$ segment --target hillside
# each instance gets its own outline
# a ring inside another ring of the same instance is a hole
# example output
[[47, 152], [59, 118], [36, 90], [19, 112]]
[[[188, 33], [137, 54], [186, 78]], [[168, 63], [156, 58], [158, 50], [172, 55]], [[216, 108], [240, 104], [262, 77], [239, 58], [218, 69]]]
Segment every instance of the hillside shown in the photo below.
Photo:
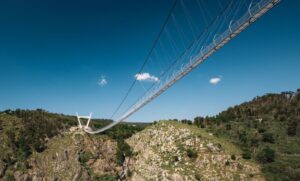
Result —
[[127, 139], [128, 144], [133, 148], [133, 156], [130, 160], [129, 167], [132, 172], [132, 180], [140, 181], [145, 180], [264, 180], [264, 178], [260, 172], [260, 167], [255, 163], [241, 159], [241, 150], [224, 140], [217, 138], [212, 135], [200, 130], [195, 126], [186, 125], [176, 122], [162, 121], [150, 127], [149, 127]]
[[[5, 180], [18, 180], [22, 181], [35, 180], [107, 180], [124, 179], [127, 173], [123, 170], [127, 167], [124, 167], [125, 157], [129, 156], [130, 148], [123, 140], [129, 137], [141, 130], [149, 124], [142, 123], [120, 124], [109, 130], [101, 135], [89, 135], [77, 129], [77, 117], [51, 113], [40, 109], [34, 110], [7, 110], [0, 113], [0, 181]], [[92, 126], [97, 127], [103, 126], [111, 122], [112, 120], [94, 119]]]
[[[40, 109], [34, 110], [7, 110], [0, 113], [0, 181], [16, 180], [20, 181], [39, 180], [127, 180], [139, 181], [146, 180], [278, 180], [300, 180], [300, 89], [296, 92], [284, 92], [280, 94], [269, 94], [255, 98], [251, 101], [232, 107], [213, 117], [196, 117], [193, 122], [189, 120], [173, 121], [160, 121], [153, 124], [127, 123], [120, 124], [99, 135], [90, 135], [78, 129], [76, 117], [51, 113]], [[96, 128], [109, 124], [111, 120], [98, 119], [93, 121], [92, 127]]]
[[218, 137], [226, 139], [239, 146], [243, 151], [243, 155], [245, 159], [251, 159], [261, 164], [263, 172], [268, 180], [300, 180], [300, 89], [296, 92], [285, 92], [278, 94], [269, 94], [259, 97], [254, 98], [253, 100], [230, 108], [216, 116], [203, 118], [199, 117], [195, 118], [195, 124], [208, 132], [211, 132]]
[[0, 158], [0, 178], [8, 174], [6, 173], [12, 172], [16, 170], [22, 170], [27, 168], [27, 160], [30, 155], [34, 152], [43, 152], [47, 147], [47, 140], [48, 140], [62, 133], [67, 130], [71, 126], [76, 124], [75, 119], [70, 116], [66, 116], [62, 115], [49, 113], [45, 111], [39, 109], [34, 111], [24, 110], [18, 110], [13, 111], [9, 110], [0, 113]]

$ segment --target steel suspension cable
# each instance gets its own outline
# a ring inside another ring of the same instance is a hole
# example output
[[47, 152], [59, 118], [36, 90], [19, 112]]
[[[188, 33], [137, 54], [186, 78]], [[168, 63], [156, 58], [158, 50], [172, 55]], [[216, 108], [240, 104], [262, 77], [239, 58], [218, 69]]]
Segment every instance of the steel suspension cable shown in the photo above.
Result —
[[[159, 32], [153, 44], [144, 61], [138, 73], [142, 73], [143, 70], [148, 61], [150, 56], [151, 56], [152, 52], [154, 49], [160, 37], [163, 32], [164, 29], [167, 24], [174, 9], [175, 8], [178, 1], [179, 0], [174, 0], [172, 7], [171, 7], [167, 16], [164, 22], [162, 27]], [[121, 102], [113, 113], [111, 117], [110, 116], [111, 120], [119, 110], [126, 100], [133, 88], [136, 83], [137, 80], [135, 79], [129, 88]]]

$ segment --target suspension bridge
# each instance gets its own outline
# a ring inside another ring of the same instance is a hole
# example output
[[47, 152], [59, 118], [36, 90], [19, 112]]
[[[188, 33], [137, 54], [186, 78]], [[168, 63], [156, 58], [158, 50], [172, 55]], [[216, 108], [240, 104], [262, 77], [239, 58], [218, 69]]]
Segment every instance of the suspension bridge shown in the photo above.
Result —
[[[95, 134], [103, 132], [124, 121], [167, 90], [177, 82], [210, 57], [216, 52], [256, 21], [280, 2], [282, 0], [254, 0], [250, 1], [246, 0], [214, 0], [209, 6], [205, 4], [203, 0], [193, 0], [187, 1], [179, 0], [175, 0], [170, 10], [164, 23], [142, 65], [138, 74], [139, 75], [146, 71], [149, 72], [151, 65], [156, 70], [156, 74], [152, 75], [160, 75], [149, 84], [145, 86], [141, 85], [144, 91], [142, 95], [130, 106], [112, 123], [102, 128], [93, 131], [89, 126], [92, 114], [89, 116], [81, 116], [77, 115], [79, 127], [88, 133]], [[128, 98], [133, 89], [139, 83], [136, 78], [129, 88], [121, 102], [112, 115], [111, 118], [115, 116]], [[81, 119], [88, 119], [87, 123], [83, 127]]]

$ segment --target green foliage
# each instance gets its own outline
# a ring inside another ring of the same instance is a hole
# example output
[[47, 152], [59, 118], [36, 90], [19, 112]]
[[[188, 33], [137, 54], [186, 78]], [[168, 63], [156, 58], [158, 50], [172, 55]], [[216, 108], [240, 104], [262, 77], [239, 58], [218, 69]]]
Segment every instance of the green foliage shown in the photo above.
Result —
[[179, 157], [177, 156], [173, 156], [173, 160], [174, 162], [178, 162], [179, 161]]
[[194, 124], [199, 127], [203, 128], [204, 126], [204, 118], [202, 117], [198, 117], [194, 118]]
[[80, 163], [83, 165], [89, 160], [92, 158], [93, 158], [93, 154], [91, 152], [85, 151], [81, 153], [80, 152], [79, 159]]
[[267, 147], [263, 149], [259, 152], [258, 153], [256, 157], [257, 161], [259, 161], [261, 163], [267, 163], [274, 162], [275, 156], [275, 151], [269, 147]]
[[122, 123], [124, 124], [119, 124], [108, 130], [103, 133], [103, 134], [107, 135], [113, 139], [117, 139], [115, 140], [122, 139], [126, 139], [130, 137], [134, 134], [142, 130], [147, 126], [150, 124], [144, 123], [146, 124], [138, 123], [132, 124], [128, 124]]
[[249, 150], [245, 150], [244, 152], [243, 150], [242, 157], [242, 158], [247, 159], [251, 159], [251, 152]]
[[181, 123], [192, 125], [193, 122], [190, 120], [185, 119], [181, 120]]
[[188, 157], [192, 159], [196, 159], [198, 155], [197, 151], [194, 150], [189, 148], [189, 149], [186, 150], [187, 154]]
[[15, 181], [13, 174], [14, 173], [7, 173], [4, 178], [4, 181]]
[[[263, 170], [267, 180], [300, 180], [298, 176], [300, 165], [300, 160], [299, 156], [300, 152], [299, 135], [300, 131], [300, 91], [295, 92], [283, 92], [280, 94], [269, 94], [259, 97], [254, 98], [252, 101], [246, 102], [228, 109], [213, 117], [205, 117], [202, 121], [207, 131], [211, 132], [215, 135], [230, 140], [238, 146], [244, 151], [242, 155], [243, 158], [248, 159], [254, 158], [258, 162], [262, 164]], [[272, 146], [271, 150], [265, 148]], [[274, 155], [278, 155], [276, 160]]]
[[297, 132], [297, 128], [298, 122], [295, 120], [290, 120], [288, 123], [287, 134], [290, 136], [296, 136]]
[[225, 166], [229, 166], [230, 164], [231, 163], [227, 160], [225, 163]]
[[[26, 161], [33, 151], [42, 152], [46, 147], [46, 138], [50, 138], [59, 134], [64, 130], [68, 129], [70, 126], [78, 124], [75, 117], [49, 113], [41, 109], [33, 110], [23, 110], [17, 109], [15, 110], [6, 110], [0, 114], [0, 138], [1, 146], [0, 150], [1, 154], [0, 156], [0, 160], [6, 163], [11, 170], [18, 169], [25, 170], [28, 166]], [[12, 167], [16, 163], [17, 167]]]
[[94, 180], [101, 181], [113, 181], [117, 180], [115, 175], [107, 174], [99, 176], [97, 179]]
[[201, 176], [199, 174], [195, 174], [195, 180], [200, 181], [201, 181]]
[[131, 177], [133, 173], [131, 172], [133, 171], [127, 170], [127, 177]]
[[273, 134], [271, 133], [265, 132], [264, 134], [263, 132], [262, 139], [263, 142], [274, 143], [275, 141], [273, 137]]
[[236, 156], [235, 155], [231, 155], [231, 159], [234, 160], [236, 160]]
[[129, 157], [132, 156], [132, 150], [130, 146], [123, 140], [125, 139], [118, 139], [117, 141], [117, 145], [118, 149], [117, 147], [116, 161], [118, 165], [123, 165], [124, 161], [125, 161], [125, 157]]

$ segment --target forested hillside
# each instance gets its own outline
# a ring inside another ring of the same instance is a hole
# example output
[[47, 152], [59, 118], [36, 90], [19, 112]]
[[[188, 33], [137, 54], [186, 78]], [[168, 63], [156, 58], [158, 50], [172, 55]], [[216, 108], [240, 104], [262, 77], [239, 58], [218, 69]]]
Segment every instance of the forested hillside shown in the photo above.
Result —
[[[60, 114], [50, 113], [42, 109], [32, 110], [25, 110], [17, 109], [15, 110], [6, 110], [0, 113], [0, 179], [5, 178], [9, 180], [13, 180], [13, 173], [20, 171], [26, 173], [28, 169], [31, 169], [28, 160], [33, 153], [43, 153], [48, 147], [48, 142], [54, 138], [63, 136], [73, 126], [77, 126], [77, 119], [75, 116], [71, 116]], [[125, 124], [125, 123], [116, 126], [103, 134], [108, 136], [112, 140], [117, 141], [119, 147], [125, 147], [127, 146], [123, 139], [130, 137], [133, 134], [143, 129], [148, 124]], [[102, 127], [112, 122], [112, 120], [104, 119], [94, 119], [91, 123], [91, 127]], [[121, 148], [117, 150], [117, 160], [121, 165], [125, 158], [123, 154], [128, 150]]]
[[300, 180], [300, 91], [298, 88], [297, 92], [283, 92], [280, 94], [268, 94], [261, 97], [257, 97], [250, 101], [230, 108], [213, 117], [196, 117], [193, 123], [209, 132], [211, 132], [218, 137], [223, 137], [233, 142], [242, 148], [244, 159], [251, 159], [255, 160], [262, 165], [262, 169], [265, 174], [267, 179], [272, 180]]
[[15, 110], [7, 110], [0, 113], [0, 140], [1, 144], [0, 151], [1, 152], [0, 159], [0, 178], [4, 175], [6, 171], [13, 168], [14, 169], [24, 169], [28, 168], [26, 160], [33, 152], [41, 152], [45, 150], [47, 141], [53, 137], [59, 134], [73, 125], [77, 124], [75, 117], [68, 116], [57, 114], [49, 113], [45, 111], [40, 109], [34, 110], [22, 110], [19, 109]]

